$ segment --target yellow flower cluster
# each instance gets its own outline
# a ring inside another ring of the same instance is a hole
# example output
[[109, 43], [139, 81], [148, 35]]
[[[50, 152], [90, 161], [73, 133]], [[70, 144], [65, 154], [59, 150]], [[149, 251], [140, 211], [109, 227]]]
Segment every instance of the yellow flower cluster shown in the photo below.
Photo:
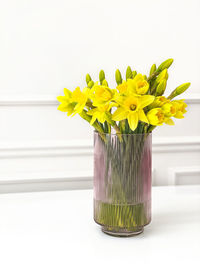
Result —
[[190, 84], [186, 83], [178, 87], [172, 92], [170, 96], [166, 98], [163, 94], [166, 88], [168, 74], [167, 70], [174, 60], [170, 59], [163, 62], [157, 69], [154, 63], [152, 67], [148, 79], [145, 75], [139, 74], [135, 71], [132, 71], [130, 67], [127, 68], [126, 76], [126, 80], [122, 79], [120, 71], [118, 69], [115, 74], [117, 85], [115, 89], [111, 89], [105, 79], [105, 75], [103, 71], [100, 72], [99, 77], [99, 82], [93, 82], [89, 74], [86, 77], [87, 86], [81, 91], [78, 86], [72, 93], [69, 89], [64, 89], [64, 96], [60, 96], [56, 99], [61, 103], [58, 108], [60, 111], [67, 112], [68, 116], [78, 114], [85, 119], [99, 131], [99, 128], [103, 132], [111, 132], [111, 126], [118, 132], [125, 133], [138, 133], [149, 132], [156, 127], [165, 123], [170, 125], [174, 124], [172, 117], [180, 119], [186, 111], [186, 105], [183, 99], [179, 100], [171, 100], [176, 96], [182, 93], [188, 88]]

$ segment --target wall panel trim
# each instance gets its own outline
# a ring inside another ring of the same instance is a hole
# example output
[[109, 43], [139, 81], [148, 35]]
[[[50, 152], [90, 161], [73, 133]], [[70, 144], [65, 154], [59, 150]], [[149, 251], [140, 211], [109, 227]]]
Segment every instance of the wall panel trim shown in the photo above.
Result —
[[[48, 95], [28, 95], [20, 96], [20, 97], [16, 95], [17, 96], [10, 95], [12, 96], [6, 95], [0, 95], [0, 106], [46, 106], [58, 105], [59, 102], [56, 100], [56, 96]], [[200, 94], [198, 93], [187, 94], [189, 93], [185, 94], [182, 94], [184, 95], [179, 97], [182, 98], [186, 100], [187, 104], [200, 104]]]

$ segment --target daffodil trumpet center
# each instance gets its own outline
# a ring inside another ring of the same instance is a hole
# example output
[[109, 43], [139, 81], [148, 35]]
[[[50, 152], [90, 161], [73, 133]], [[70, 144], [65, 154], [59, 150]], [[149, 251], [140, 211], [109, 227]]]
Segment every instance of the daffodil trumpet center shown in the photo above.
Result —
[[136, 110], [137, 106], [133, 104], [130, 105], [130, 110], [132, 111]]
[[140, 82], [138, 82], [138, 87], [139, 89], [144, 87], [145, 85], [146, 87], [146, 83], [142, 81]]

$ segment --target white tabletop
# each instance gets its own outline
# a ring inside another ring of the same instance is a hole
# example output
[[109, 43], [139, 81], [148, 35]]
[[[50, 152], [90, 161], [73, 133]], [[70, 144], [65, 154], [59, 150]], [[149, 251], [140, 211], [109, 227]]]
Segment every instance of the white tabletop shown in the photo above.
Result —
[[146, 266], [200, 266], [200, 186], [180, 186], [176, 187], [157, 187], [153, 188], [153, 218], [151, 224], [145, 227], [144, 233], [135, 237], [125, 238], [118, 238], [107, 235], [101, 232], [100, 228], [93, 220], [93, 203], [91, 190], [86, 190], [32, 193], [8, 194], [0, 195], [0, 266], [5, 267], [46, 267], [57, 266], [55, 267], [70, 266], [102, 266]]

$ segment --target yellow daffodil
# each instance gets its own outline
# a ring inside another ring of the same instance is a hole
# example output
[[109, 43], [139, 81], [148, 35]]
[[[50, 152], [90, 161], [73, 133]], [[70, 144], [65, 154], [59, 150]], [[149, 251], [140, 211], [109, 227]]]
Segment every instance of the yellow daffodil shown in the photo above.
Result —
[[74, 115], [82, 112], [87, 102], [88, 98], [89, 90], [91, 89], [87, 88], [84, 88], [82, 92], [81, 91], [79, 87], [78, 87], [72, 92], [65, 88], [64, 91], [65, 96], [59, 96], [58, 95], [57, 100], [62, 103], [58, 106], [58, 110], [65, 112], [67, 112], [68, 117], [69, 116], [73, 114]]
[[168, 124], [169, 125], [174, 125], [174, 123], [172, 119], [168, 116], [166, 116], [166, 115], [162, 108], [153, 108], [155, 109], [151, 109], [147, 114], [147, 117], [149, 121], [150, 124], [156, 126], [160, 126], [164, 123]]
[[138, 74], [133, 78], [135, 79], [128, 79], [127, 83], [128, 85], [128, 90], [131, 94], [132, 93], [140, 95], [146, 94], [149, 88], [149, 86], [148, 82], [147, 82], [142, 74]]
[[181, 100], [177, 100], [171, 101], [171, 102], [175, 108], [176, 112], [174, 116], [174, 117], [179, 119], [184, 118], [183, 114], [187, 112], [185, 108], [187, 107], [187, 105], [184, 101], [183, 99]]
[[163, 110], [160, 108], [153, 108], [155, 109], [151, 109], [147, 114], [147, 117], [150, 124], [155, 126], [159, 126], [163, 124], [165, 121], [165, 116]]
[[90, 90], [90, 89], [86, 87], [86, 88], [82, 89], [84, 90], [82, 92], [78, 86], [72, 93], [72, 102], [76, 103], [74, 110], [74, 116], [77, 113], [81, 113], [83, 110], [87, 102]]
[[73, 103], [72, 98], [72, 92], [69, 90], [65, 88], [64, 89], [64, 94], [66, 95], [62, 96], [59, 96], [58, 95], [57, 100], [62, 103], [58, 106], [58, 110], [62, 111], [63, 112], [67, 112], [67, 115], [70, 116], [74, 111], [74, 110], [76, 103]]
[[125, 119], [129, 119], [128, 120], [129, 125], [133, 132], [137, 127], [138, 123], [139, 120], [144, 122], [149, 123], [147, 118], [143, 110], [143, 108], [147, 106], [153, 102], [154, 98], [154, 96], [147, 95], [145, 96], [137, 96], [131, 95], [133, 96], [126, 96], [120, 97], [122, 98], [118, 100], [119, 105], [120, 105], [114, 113], [112, 117], [113, 121], [120, 121]]
[[170, 100], [163, 96], [157, 96], [159, 97], [155, 97], [155, 99], [151, 105], [150, 104], [149, 109], [157, 108], [158, 107], [162, 107], [165, 103], [169, 103], [170, 101]]
[[171, 104], [173, 103], [168, 102], [164, 104], [163, 103], [162, 107], [161, 107], [166, 117], [170, 117], [175, 115], [176, 113], [176, 109], [175, 105]]
[[118, 90], [120, 94], [126, 94], [127, 92], [128, 86], [128, 82], [124, 81], [123, 80], [122, 84], [121, 84], [116, 87]]
[[91, 126], [96, 120], [97, 118], [99, 122], [103, 123], [108, 120], [110, 121], [111, 117], [110, 110], [114, 104], [115, 103], [110, 103], [112, 104], [108, 104], [100, 106], [99, 106], [96, 108], [92, 109], [87, 112], [87, 114], [92, 116], [92, 118], [90, 122]]
[[106, 86], [98, 85], [94, 85], [91, 90], [90, 95], [90, 97], [93, 101], [93, 106], [97, 106], [107, 104], [112, 100], [114, 99], [115, 94], [116, 90], [113, 90]]

